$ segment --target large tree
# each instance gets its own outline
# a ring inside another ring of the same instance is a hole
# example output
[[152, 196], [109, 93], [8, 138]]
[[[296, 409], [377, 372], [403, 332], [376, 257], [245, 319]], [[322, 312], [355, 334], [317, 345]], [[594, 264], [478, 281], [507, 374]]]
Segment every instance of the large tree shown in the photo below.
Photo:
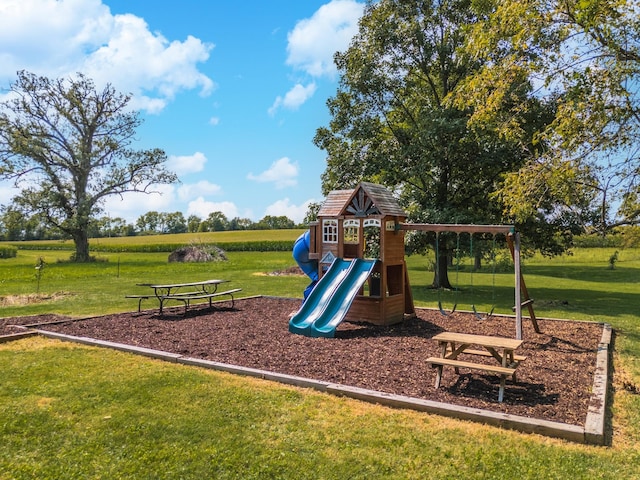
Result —
[[510, 0], [481, 0], [473, 3], [482, 18], [469, 33], [466, 51], [484, 65], [473, 77], [468, 77], [455, 100], [459, 108], [474, 107], [472, 122], [484, 123], [486, 118], [492, 118], [501, 134], [507, 137], [518, 137], [521, 133], [518, 111], [521, 106], [510, 104], [509, 94], [515, 77], [537, 86], [536, 94], [540, 99], [553, 98], [558, 106], [553, 121], [535, 135], [549, 146], [541, 156], [531, 159], [521, 170], [509, 176], [501, 193], [509, 214], [522, 221], [539, 216], [542, 209], [549, 216], [580, 210], [587, 221], [584, 228], [605, 232], [618, 225], [636, 225], [640, 223], [640, 39], [640, 19], [637, 0], [561, 1], [533, 0], [522, 2]]
[[[327, 152], [327, 168], [323, 175], [323, 191], [354, 186], [360, 180], [378, 181], [399, 192], [402, 202], [412, 221], [432, 223], [473, 223], [486, 224], [503, 222], [502, 209], [491, 195], [499, 188], [504, 173], [517, 170], [527, 159], [543, 147], [542, 143], [514, 141], [500, 137], [491, 124], [468, 126], [472, 110], [466, 107], [460, 108], [448, 101], [462, 82], [481, 68], [483, 64], [461, 50], [465, 42], [465, 29], [477, 21], [469, 0], [422, 1], [418, 0], [381, 0], [367, 6], [359, 31], [347, 51], [335, 57], [341, 76], [338, 92], [328, 103], [332, 119], [328, 127], [318, 129], [314, 142]], [[530, 86], [525, 83], [512, 90], [512, 103], [526, 106], [521, 115], [530, 132], [540, 129], [549, 117], [550, 110], [529, 95]], [[440, 241], [433, 287], [450, 287], [446, 271], [456, 241]]]
[[74, 259], [79, 262], [90, 261], [88, 235], [90, 223], [101, 210], [102, 203], [107, 197], [128, 192], [153, 192], [153, 185], [177, 182], [177, 176], [165, 169], [166, 154], [161, 149], [137, 150], [129, 148], [142, 121], [138, 113], [127, 108], [131, 96], [118, 93], [110, 84], [98, 90], [92, 80], [82, 74], [70, 79], [51, 79], [21, 71], [10, 90], [9, 99], [0, 103], [0, 178], [13, 179], [22, 191], [13, 199], [15, 203], [41, 215], [45, 222], [72, 238], [75, 245]]

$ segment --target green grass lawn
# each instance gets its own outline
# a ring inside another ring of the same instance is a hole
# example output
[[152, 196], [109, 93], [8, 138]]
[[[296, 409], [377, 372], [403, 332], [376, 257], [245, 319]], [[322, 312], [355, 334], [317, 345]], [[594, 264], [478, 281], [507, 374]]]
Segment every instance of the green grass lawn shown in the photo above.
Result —
[[[137, 307], [137, 301], [125, 298], [126, 294], [151, 293], [149, 287], [138, 287], [138, 283], [173, 283], [218, 278], [230, 281], [229, 288], [242, 288], [241, 296], [260, 295], [271, 295], [301, 297], [304, 289], [309, 282], [305, 276], [269, 276], [268, 274], [296, 265], [290, 252], [228, 252], [228, 261], [211, 263], [167, 263], [167, 253], [133, 253], [99, 254], [102, 261], [81, 265], [57, 261], [65, 258], [65, 251], [19, 251], [18, 257], [0, 261], [0, 296], [11, 299], [0, 311], [0, 317], [51, 312], [75, 316], [81, 316], [133, 310]], [[46, 264], [40, 275], [39, 286], [35, 266], [40, 257], [44, 258]], [[46, 297], [43, 302], [27, 303], [19, 299], [37, 295], [39, 290], [39, 297]]]
[[[611, 406], [613, 439], [611, 447], [591, 447], [408, 411], [390, 409], [295, 388], [137, 357], [132, 355], [35, 338], [0, 345], [0, 439], [0, 479], [29, 478], [329, 478], [533, 478], [640, 479], [640, 249], [621, 250], [615, 269], [608, 268], [612, 249], [580, 249], [572, 255], [551, 259], [536, 257], [525, 260], [523, 270], [538, 316], [608, 322], [615, 328], [614, 381]], [[17, 258], [0, 261], [0, 296], [6, 304], [0, 309], [0, 317], [38, 313], [58, 313], [80, 316], [136, 309], [136, 301], [124, 299], [124, 294], [145, 291], [134, 284], [225, 277], [246, 296], [258, 294], [299, 297], [308, 282], [304, 277], [268, 276], [264, 274], [294, 265], [290, 252], [229, 253], [229, 262], [214, 264], [168, 264], [166, 254], [99, 254], [105, 261], [82, 266], [56, 261], [66, 257], [66, 252], [20, 251]], [[436, 306], [439, 298], [445, 306], [468, 310], [474, 304], [478, 310], [511, 313], [514, 280], [512, 273], [491, 274], [490, 264], [482, 271], [473, 273], [462, 267], [450, 277], [458, 291], [438, 293], [429, 289], [433, 274], [427, 257], [407, 257], [410, 279], [416, 305]], [[49, 298], [30, 304], [7, 304], [38, 294]], [[35, 265], [40, 255], [47, 263], [37, 284]]]
[[[265, 239], [275, 241], [294, 241], [305, 229], [281, 229], [279, 230], [245, 230], [187, 233], [178, 234], [144, 235], [125, 237], [107, 237], [90, 239], [90, 247], [98, 247], [102, 245], [115, 246], [120, 245], [177, 244], [182, 243], [186, 245], [190, 244], [209, 243], [222, 244], [232, 242], [251, 242]], [[62, 241], [58, 240], [45, 240], [22, 243], [42, 245], [44, 250], [47, 246], [62, 247], [72, 251], [74, 247], [73, 241], [69, 240]], [[2, 242], [9, 244], [20, 245], [20, 242]]]
[[4, 445], [0, 452], [0, 479], [58, 479], [64, 478], [127, 479], [267, 479], [418, 479], [441, 478], [492, 479], [637, 479], [640, 456], [636, 442], [622, 441], [609, 448], [583, 446], [415, 412], [393, 409], [249, 378], [143, 358], [125, 353], [36, 338], [32, 338], [0, 346], [0, 369], [4, 372], [0, 394], [0, 434]]

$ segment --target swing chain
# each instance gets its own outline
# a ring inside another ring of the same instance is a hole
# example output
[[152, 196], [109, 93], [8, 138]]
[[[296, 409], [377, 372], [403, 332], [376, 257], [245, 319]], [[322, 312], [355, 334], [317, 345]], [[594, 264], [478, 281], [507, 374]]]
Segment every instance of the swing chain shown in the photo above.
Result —
[[[460, 263], [460, 233], [457, 233], [456, 248], [456, 285], [454, 288], [454, 306], [450, 312], [445, 311], [442, 305], [441, 296], [441, 287], [438, 288], [438, 307], [441, 314], [446, 316], [452, 314], [456, 311], [457, 307], [458, 292], [459, 292], [458, 284]], [[440, 264], [439, 233], [441, 232], [436, 232], [436, 279], [440, 279]]]
[[[496, 256], [495, 251], [496, 239], [496, 235], [494, 232], [492, 239], [492, 253], [493, 257], [492, 268], [492, 307], [490, 311], [485, 315], [481, 315], [477, 310], [474, 303], [472, 303], [472, 310], [474, 314], [478, 319], [483, 320], [487, 319], [492, 316], [495, 309], [495, 288], [496, 266]], [[473, 233], [471, 233], [470, 238], [470, 255], [474, 260], [473, 253]], [[471, 288], [472, 302], [473, 300], [473, 271], [474, 267], [472, 265], [471, 274]]]

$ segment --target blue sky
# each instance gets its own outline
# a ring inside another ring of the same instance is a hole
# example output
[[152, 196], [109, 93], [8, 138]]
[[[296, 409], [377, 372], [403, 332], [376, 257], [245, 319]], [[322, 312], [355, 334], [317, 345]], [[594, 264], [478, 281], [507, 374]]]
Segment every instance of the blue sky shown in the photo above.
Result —
[[[326, 100], [335, 94], [338, 79], [332, 60], [335, 51], [347, 49], [364, 8], [364, 0], [252, 0], [248, 1], [200, 0], [0, 0], [0, 93], [15, 80], [16, 71], [24, 70], [54, 78], [68, 76], [80, 71], [93, 78], [98, 86], [109, 82], [119, 91], [135, 95], [132, 104], [141, 111], [145, 123], [138, 130], [137, 148], [162, 148], [169, 157], [169, 167], [178, 174], [181, 184], [161, 187], [162, 195], [136, 195], [108, 200], [107, 213], [132, 222], [147, 211], [176, 212], [205, 218], [211, 211], [221, 211], [230, 219], [237, 216], [258, 220], [267, 215], [285, 215], [300, 223], [310, 201], [322, 201], [320, 176], [325, 167], [325, 153], [314, 146], [312, 140], [317, 128], [329, 124]], [[0, 204], [6, 204], [15, 192], [6, 182], [0, 190]]]

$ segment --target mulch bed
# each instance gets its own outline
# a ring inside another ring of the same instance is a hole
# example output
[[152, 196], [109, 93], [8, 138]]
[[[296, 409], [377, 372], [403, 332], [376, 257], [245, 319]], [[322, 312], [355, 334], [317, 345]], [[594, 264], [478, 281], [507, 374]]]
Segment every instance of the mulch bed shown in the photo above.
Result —
[[156, 310], [110, 315], [53, 323], [64, 319], [55, 315], [0, 319], [0, 336], [22, 331], [9, 325], [43, 323], [40, 329], [159, 350], [192, 357], [412, 397], [574, 425], [583, 425], [586, 418], [594, 375], [597, 349], [602, 335], [602, 325], [596, 323], [539, 319], [541, 334], [535, 333], [530, 322], [524, 318], [524, 344], [515, 352], [528, 357], [518, 368], [517, 384], [507, 380], [504, 402], [497, 402], [499, 377], [478, 372], [455, 374], [452, 368], [445, 368], [442, 384], [438, 390], [434, 389], [435, 371], [424, 362], [428, 356], [438, 356], [437, 343], [430, 338], [443, 330], [465, 333], [515, 337], [515, 322], [512, 317], [494, 316], [480, 321], [472, 313], [458, 312], [445, 317], [436, 310], [417, 309], [417, 316], [394, 326], [380, 326], [344, 322], [338, 327], [335, 338], [310, 338], [288, 332], [289, 314], [300, 307], [300, 299], [253, 297], [236, 300], [234, 309], [229, 302], [220, 302], [214, 309], [192, 308], [184, 315], [184, 308], [169, 309], [161, 317]]

